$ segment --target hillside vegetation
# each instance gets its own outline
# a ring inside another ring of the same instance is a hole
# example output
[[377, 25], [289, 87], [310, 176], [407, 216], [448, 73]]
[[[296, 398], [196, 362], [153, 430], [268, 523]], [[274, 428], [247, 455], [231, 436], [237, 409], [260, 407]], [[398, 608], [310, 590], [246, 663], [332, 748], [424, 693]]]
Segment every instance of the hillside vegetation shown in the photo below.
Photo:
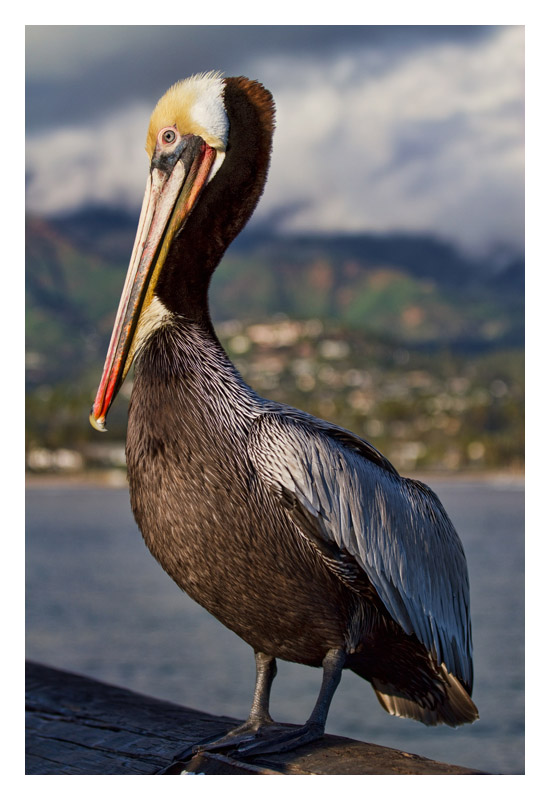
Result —
[[[523, 263], [500, 254], [487, 261], [468, 260], [449, 245], [424, 236], [277, 237], [258, 234], [240, 237], [230, 249], [214, 279], [211, 291], [212, 312], [221, 338], [247, 381], [262, 394], [300, 407], [341, 424], [371, 441], [402, 469], [520, 468], [523, 460]], [[95, 210], [60, 220], [27, 220], [27, 443], [29, 468], [36, 470], [122, 465], [128, 383], [109, 415], [109, 437], [100, 436], [88, 426], [88, 412], [98, 382], [133, 239], [135, 220], [122, 214]]]

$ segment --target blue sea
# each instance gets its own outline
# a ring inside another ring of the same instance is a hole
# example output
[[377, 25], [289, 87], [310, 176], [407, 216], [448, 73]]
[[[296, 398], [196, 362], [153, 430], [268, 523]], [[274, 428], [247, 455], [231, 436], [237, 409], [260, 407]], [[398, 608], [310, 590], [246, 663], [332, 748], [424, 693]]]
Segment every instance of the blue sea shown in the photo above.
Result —
[[[147, 551], [132, 516], [126, 487], [56, 484], [30, 485], [27, 491], [27, 658], [208, 712], [244, 719], [248, 714], [254, 683], [254, 658], [250, 648], [186, 596], [169, 579]], [[524, 485], [520, 479], [483, 477], [478, 480], [428, 481], [440, 497], [460, 533], [469, 563], [474, 643], [475, 684], [473, 697], [480, 711], [480, 720], [472, 726], [427, 728], [417, 722], [391, 717], [382, 710], [369, 684], [353, 674], [345, 672], [329, 713], [327, 732], [397, 748], [445, 762], [471, 767], [491, 773], [516, 774], [524, 773]], [[321, 671], [279, 661], [279, 672], [273, 688], [272, 716], [283, 722], [303, 723], [311, 711], [320, 686]]]

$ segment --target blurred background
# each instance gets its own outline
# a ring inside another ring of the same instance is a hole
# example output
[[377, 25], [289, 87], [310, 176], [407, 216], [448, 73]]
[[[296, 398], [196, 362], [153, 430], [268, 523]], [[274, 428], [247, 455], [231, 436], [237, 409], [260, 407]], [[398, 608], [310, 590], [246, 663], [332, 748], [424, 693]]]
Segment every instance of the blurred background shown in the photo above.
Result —
[[[87, 419], [100, 374], [132, 245], [148, 168], [144, 145], [150, 112], [158, 99], [176, 79], [210, 69], [258, 79], [272, 91], [278, 112], [269, 183], [252, 221], [229, 250], [213, 280], [210, 303], [219, 335], [245, 378], [260, 393], [334, 421], [371, 441], [405, 474], [428, 478], [454, 513], [470, 562], [475, 641], [480, 643], [478, 692], [482, 721], [468, 731], [431, 737], [413, 723], [411, 751], [492, 771], [522, 772], [523, 680], [524, 248], [524, 28], [511, 26], [27, 26], [27, 137], [26, 314], [28, 523], [28, 656], [219, 713], [247, 716], [251, 676], [236, 702], [233, 672], [214, 676], [219, 698], [209, 689], [185, 697], [186, 654], [176, 668], [168, 619], [180, 620], [186, 607], [195, 641], [212, 639], [196, 632], [218, 624], [198, 616], [145, 552], [128, 507], [123, 463], [129, 379], [109, 416], [109, 435], [99, 436]], [[105, 630], [134, 592], [140, 596], [141, 579], [118, 601], [131, 558], [156, 585], [147, 595], [149, 607], [174, 590], [178, 598], [151, 624], [149, 633], [167, 625], [166, 650], [154, 655], [149, 679], [143, 651], [133, 652], [119, 632], [130, 620], [119, 619], [118, 635]], [[344, 710], [328, 729], [395, 746], [410, 723], [392, 720], [387, 742], [379, 731], [347, 724]], [[105, 564], [113, 517], [128, 535], [123, 554]], [[367, 688], [353, 683], [348, 708], [352, 715]], [[196, 669], [201, 676], [218, 657], [207, 648]], [[94, 586], [99, 572], [112, 588]], [[371, 711], [378, 724], [383, 714], [375, 704]], [[238, 674], [251, 654], [244, 648]]]

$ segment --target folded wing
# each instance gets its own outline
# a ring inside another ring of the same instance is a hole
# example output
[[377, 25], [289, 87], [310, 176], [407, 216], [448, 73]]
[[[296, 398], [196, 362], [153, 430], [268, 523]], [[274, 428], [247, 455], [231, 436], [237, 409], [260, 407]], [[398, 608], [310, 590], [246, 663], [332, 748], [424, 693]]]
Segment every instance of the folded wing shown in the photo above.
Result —
[[430, 653], [471, 692], [473, 680], [468, 574], [464, 552], [456, 531], [436, 495], [422, 483], [400, 477], [388, 461], [368, 443], [344, 430], [291, 409], [262, 414], [254, 424], [249, 443], [249, 455], [260, 477], [287, 505], [290, 496], [309, 520], [313, 520], [321, 540], [350, 555], [365, 572], [391, 616], [407, 634], [414, 633]]

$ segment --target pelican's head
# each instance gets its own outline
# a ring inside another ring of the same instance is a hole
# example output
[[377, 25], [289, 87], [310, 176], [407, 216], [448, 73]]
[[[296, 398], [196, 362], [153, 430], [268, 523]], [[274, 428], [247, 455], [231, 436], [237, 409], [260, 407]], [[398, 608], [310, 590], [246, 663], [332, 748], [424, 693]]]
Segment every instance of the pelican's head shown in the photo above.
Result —
[[[154, 303], [159, 282], [167, 263], [175, 261], [175, 253], [185, 240], [188, 264], [193, 261], [193, 250], [203, 248], [203, 262], [208, 265], [215, 256], [210, 241], [223, 242], [224, 248], [246, 222], [263, 188], [269, 156], [264, 166], [255, 166], [252, 154], [260, 137], [254, 127], [269, 129], [269, 151], [273, 126], [272, 96], [259, 84], [244, 78], [224, 78], [218, 73], [207, 73], [175, 83], [158, 102], [151, 116], [146, 141], [146, 150], [150, 159], [150, 168], [135, 241], [100, 384], [90, 417], [92, 426], [104, 431], [106, 414], [130, 367], [137, 349], [160, 303]], [[207, 208], [214, 207], [216, 214], [205, 221], [195, 210], [206, 187], [212, 198]], [[231, 185], [231, 191], [223, 193], [223, 183], [218, 176], [222, 167], [227, 172], [225, 182]], [[231, 140], [233, 165], [228, 171], [224, 167]], [[238, 202], [240, 185], [250, 198]], [[186, 229], [187, 237], [180, 235], [193, 217], [192, 234]], [[219, 186], [213, 194], [209, 184]], [[260, 187], [256, 191], [250, 175]], [[202, 229], [198, 236], [196, 229], [200, 223]]]
[[152, 161], [156, 150], [162, 151], [167, 143], [160, 135], [165, 129], [174, 128], [180, 135], [191, 134], [201, 137], [203, 141], [218, 152], [223, 153], [227, 145], [229, 122], [224, 103], [224, 81], [220, 73], [211, 73], [194, 76], [177, 82], [168, 90], [158, 102], [151, 116], [146, 141], [146, 151]]

